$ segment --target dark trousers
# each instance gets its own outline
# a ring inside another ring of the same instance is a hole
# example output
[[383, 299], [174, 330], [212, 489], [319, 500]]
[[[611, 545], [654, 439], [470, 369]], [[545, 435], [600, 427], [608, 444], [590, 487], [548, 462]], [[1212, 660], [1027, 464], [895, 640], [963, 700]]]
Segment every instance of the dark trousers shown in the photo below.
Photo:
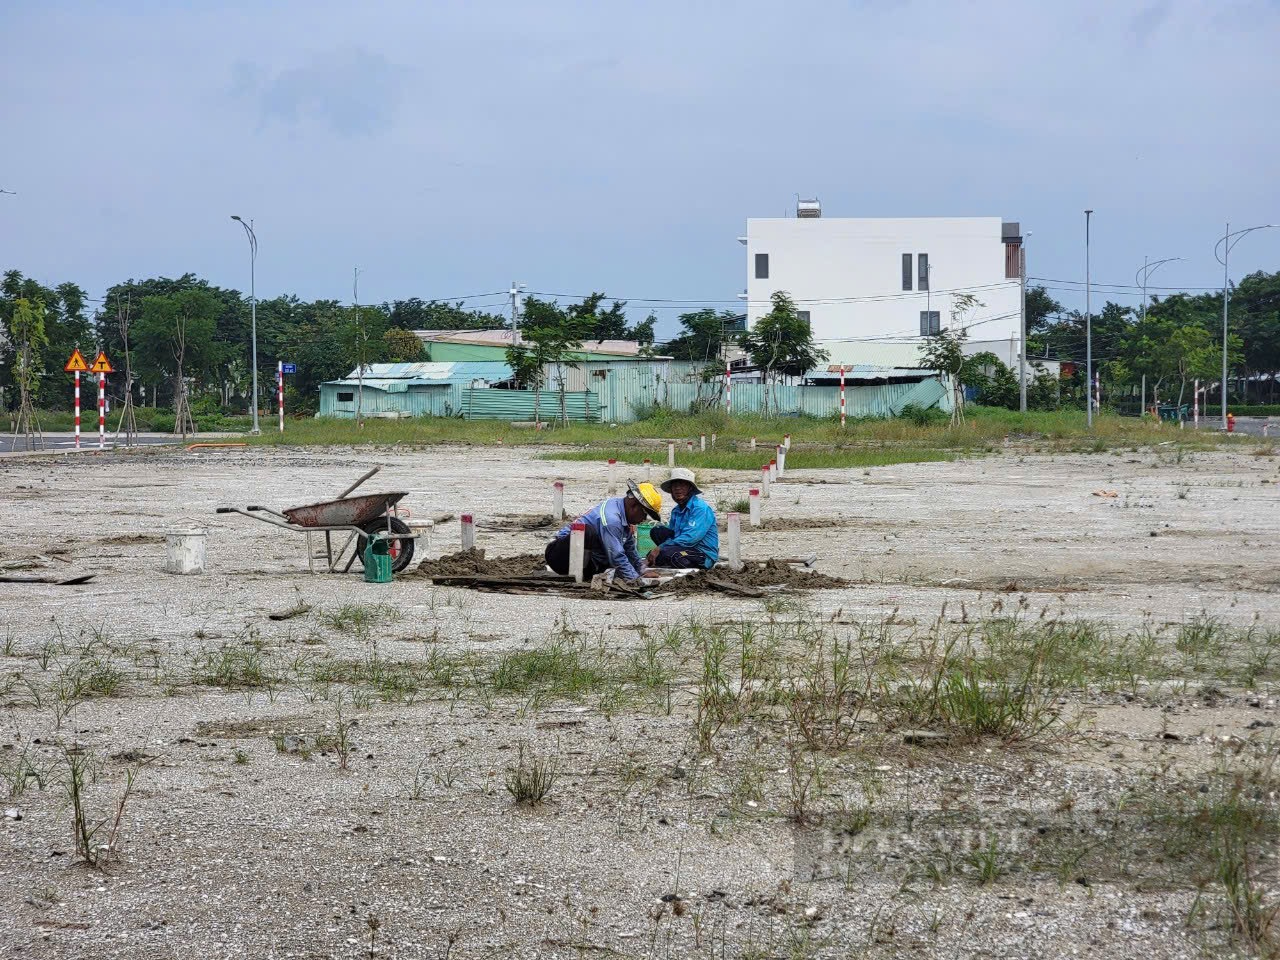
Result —
[[675, 535], [671, 528], [666, 526], [654, 526], [650, 531], [650, 536], [658, 550], [655, 566], [675, 569], [696, 568], [705, 568], [706, 555], [698, 547], [662, 546]]
[[[562, 576], [570, 574], [569, 564], [570, 536], [555, 539], [548, 544], [544, 553], [545, 562], [553, 571]], [[606, 568], [598, 565], [593, 556], [601, 547], [599, 536], [592, 527], [587, 527], [584, 537], [584, 580], [589, 580], [596, 575], [604, 572]]]

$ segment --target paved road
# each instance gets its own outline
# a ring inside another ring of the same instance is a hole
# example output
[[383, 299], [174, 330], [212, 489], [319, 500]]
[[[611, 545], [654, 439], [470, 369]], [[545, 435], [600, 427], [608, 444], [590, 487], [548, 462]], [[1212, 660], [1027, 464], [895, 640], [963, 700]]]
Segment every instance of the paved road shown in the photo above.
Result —
[[1255, 436], [1263, 436], [1266, 428], [1266, 436], [1280, 438], [1280, 418], [1272, 417], [1237, 417], [1234, 431]]

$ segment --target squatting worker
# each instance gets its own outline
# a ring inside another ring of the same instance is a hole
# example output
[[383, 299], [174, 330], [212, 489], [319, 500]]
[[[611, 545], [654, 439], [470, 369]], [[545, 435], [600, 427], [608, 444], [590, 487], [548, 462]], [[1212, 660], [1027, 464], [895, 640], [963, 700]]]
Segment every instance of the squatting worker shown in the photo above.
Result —
[[[645, 574], [645, 565], [637, 553], [634, 526], [648, 518], [661, 522], [661, 496], [653, 485], [648, 483], [637, 484], [628, 479], [626, 496], [609, 498], [577, 519], [585, 524], [584, 553], [584, 580], [613, 568], [622, 580], [636, 580]], [[565, 525], [545, 549], [545, 562], [558, 574], [569, 575], [570, 525]]]
[[718, 560], [718, 540], [717, 521], [713, 508], [702, 497], [693, 472], [685, 468], [675, 467], [670, 477], [660, 488], [670, 494], [676, 505], [671, 513], [669, 525], [652, 527], [650, 535], [656, 546], [647, 556], [648, 566], [672, 568], [712, 568]]

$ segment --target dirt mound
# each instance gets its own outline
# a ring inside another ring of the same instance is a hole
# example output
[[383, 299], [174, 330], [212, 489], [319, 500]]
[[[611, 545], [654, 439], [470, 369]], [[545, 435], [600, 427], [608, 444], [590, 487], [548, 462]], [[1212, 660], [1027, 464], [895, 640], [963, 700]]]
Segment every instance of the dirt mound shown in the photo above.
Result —
[[501, 515], [492, 519], [482, 520], [477, 523], [478, 528], [490, 531], [537, 531], [558, 528], [566, 521], [557, 521], [551, 513], [545, 514], [531, 514]]
[[417, 575], [428, 578], [468, 576], [513, 577], [545, 571], [545, 560], [541, 554], [526, 554], [504, 557], [487, 558], [484, 549], [476, 548], [469, 551], [462, 551], [435, 559], [424, 560], [417, 568]]
[[846, 586], [848, 581], [790, 565], [778, 558], [762, 562], [748, 562], [741, 572], [734, 573], [723, 567], [701, 574], [677, 578], [656, 588], [654, 592], [662, 594], [678, 594], [724, 592], [726, 587], [732, 592], [732, 588], [758, 589], [765, 588], [810, 589], [828, 589]]

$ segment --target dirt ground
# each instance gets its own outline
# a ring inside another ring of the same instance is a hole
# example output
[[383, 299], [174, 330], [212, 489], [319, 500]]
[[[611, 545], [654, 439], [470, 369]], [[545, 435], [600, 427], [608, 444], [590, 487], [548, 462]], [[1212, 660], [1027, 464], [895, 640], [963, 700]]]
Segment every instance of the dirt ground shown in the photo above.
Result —
[[[746, 558], [819, 554], [816, 570], [847, 585], [763, 600], [683, 591], [639, 602], [476, 593], [405, 575], [386, 585], [307, 572], [304, 538], [213, 509], [225, 505], [291, 506], [331, 498], [372, 464], [383, 470], [364, 490], [403, 490], [410, 521], [472, 512], [489, 557], [537, 555], [550, 531], [506, 520], [549, 512], [553, 480], [565, 480], [567, 510], [585, 509], [604, 492], [606, 464], [542, 461], [518, 449], [149, 452], [0, 460], [0, 575], [98, 575], [87, 586], [0, 583], [0, 768], [1, 772], [0, 957], [1046, 957], [1196, 957], [1254, 950], [1234, 929], [1203, 851], [1153, 838], [1167, 818], [1118, 825], [1157, 786], [1195, 802], [1217, 790], [1215, 773], [1250, 760], [1257, 802], [1274, 804], [1280, 613], [1280, 458], [1241, 451], [1178, 454], [1168, 449], [1062, 456], [999, 452], [978, 459], [857, 470], [793, 472], [764, 503], [765, 530], [742, 533]], [[887, 635], [909, 644], [1012, 616], [1029, 631], [1045, 621], [1078, 622], [1179, 659], [1178, 677], [1056, 687], [1051, 708], [1067, 722], [1022, 738], [895, 727], [891, 685], [847, 699], [823, 750], [799, 749], [779, 692], [817, 681], [785, 677], [757, 699], [748, 638], [774, 637], [779, 671], [830, 639], [863, 656]], [[184, 578], [164, 573], [166, 531], [208, 529], [206, 574]], [[68, 786], [75, 763], [87, 771], [83, 806], [99, 866], [80, 864]], [[459, 524], [451, 519], [419, 542], [417, 562], [459, 550]], [[550, 769], [554, 784], [539, 805], [515, 803], [510, 785]], [[718, 472], [707, 499], [734, 503], [754, 478]], [[1276, 893], [1275, 850], [1264, 848], [1253, 866], [1267, 904]], [[722, 655], [734, 675], [712, 694], [706, 663]], [[1199, 624], [1212, 624], [1205, 659], [1189, 666]], [[1125, 856], [1106, 847], [1125, 831], [1142, 836]]]

